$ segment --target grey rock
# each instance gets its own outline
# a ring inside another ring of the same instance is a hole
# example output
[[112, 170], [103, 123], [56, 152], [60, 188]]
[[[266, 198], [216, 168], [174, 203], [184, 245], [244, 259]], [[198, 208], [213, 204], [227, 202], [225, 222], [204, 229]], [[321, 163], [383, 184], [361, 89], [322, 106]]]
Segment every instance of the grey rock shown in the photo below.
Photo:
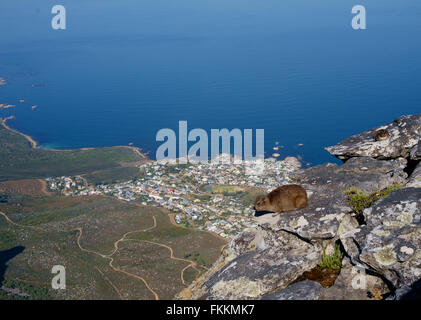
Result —
[[378, 160], [367, 157], [362, 157], [351, 159], [344, 164], [340, 166], [330, 163], [313, 167], [295, 174], [290, 177], [301, 183], [315, 186], [316, 189], [321, 189], [330, 192], [336, 192], [335, 188], [343, 190], [353, 186], [361, 189], [366, 192], [371, 192], [395, 184], [401, 184], [406, 182], [407, 175], [404, 171], [407, 164], [406, 160], [402, 158], [391, 160]]
[[266, 213], [266, 214], [258, 216], [255, 216], [254, 219], [257, 223], [259, 225], [267, 225], [271, 226], [276, 225], [276, 224], [279, 220], [279, 215], [275, 215], [275, 216], [271, 213]]
[[386, 198], [380, 201], [374, 206], [364, 211], [366, 217], [367, 225], [362, 228], [360, 232], [356, 233], [355, 241], [359, 244], [360, 251], [359, 260], [364, 263], [371, 269], [384, 276], [397, 288], [407, 285], [411, 285], [421, 278], [421, 224], [420, 220], [421, 210], [421, 189], [417, 188], [404, 188], [400, 190], [394, 191]]
[[371, 300], [375, 295], [379, 296], [390, 292], [388, 288], [381, 278], [366, 273], [365, 268], [359, 268], [354, 266], [345, 259], [343, 261], [343, 266], [338, 277], [335, 281], [334, 285], [328, 288], [324, 288], [322, 293], [320, 296], [320, 300]]
[[411, 291], [411, 287], [409, 286], [402, 286], [402, 287], [397, 289], [393, 294], [386, 299], [387, 300], [401, 300]]
[[269, 294], [262, 297], [262, 300], [318, 300], [323, 291], [323, 287], [317, 282], [312, 281], [308, 280], [303, 281], [292, 284], [286, 288], [278, 291], [272, 294]]
[[410, 153], [410, 158], [413, 160], [421, 160], [421, 141], [419, 141], [417, 145], [414, 146]]
[[[243, 248], [253, 248], [245, 250], [238, 256], [234, 253], [229, 255], [231, 256], [224, 265], [211, 274], [203, 284], [201, 289], [199, 295], [208, 299], [256, 299], [277, 289], [286, 287], [305, 271], [314, 268], [319, 262], [321, 257], [322, 249], [319, 244], [311, 244], [301, 240], [295, 236], [284, 231], [276, 232], [270, 229], [261, 228], [257, 228], [254, 237], [249, 237], [248, 239], [254, 238], [248, 244], [240, 246]], [[242, 242], [239, 237], [235, 242]]]
[[256, 235], [258, 238], [258, 229], [254, 228], [252, 229], [247, 229], [242, 232], [236, 236], [233, 240], [229, 242], [227, 250], [233, 255], [238, 256], [242, 254], [255, 248], [256, 246]]
[[[418, 162], [421, 137], [421, 114], [401, 117], [389, 124], [379, 128], [386, 129], [390, 136], [386, 140], [374, 141], [375, 128], [346, 139], [337, 145], [326, 149], [346, 163], [340, 166], [330, 163], [295, 172], [291, 178], [306, 189], [309, 199], [308, 206], [304, 209], [282, 213], [275, 218], [269, 214], [258, 218], [259, 227], [243, 231], [229, 243], [218, 260], [210, 269], [189, 287], [193, 299], [315, 299], [363, 299], [378, 298], [396, 287], [396, 293], [393, 298], [400, 299], [418, 290], [421, 277], [421, 164], [417, 166], [408, 179], [406, 171], [407, 157]], [[346, 253], [344, 265], [333, 286], [319, 291], [319, 285], [309, 282], [292, 283], [304, 272], [313, 269], [320, 262], [324, 246], [339, 239]], [[360, 225], [353, 215], [344, 191], [352, 186], [370, 193], [396, 184], [406, 185], [402, 189], [394, 191], [387, 197], [364, 211], [366, 225]]]
[[350, 215], [346, 215], [342, 220], [339, 227], [338, 234], [340, 240], [344, 249], [352, 263], [357, 266], [364, 267], [359, 261], [359, 257], [360, 251], [358, 243], [354, 240], [356, 233], [360, 232], [361, 228], [356, 218]]
[[388, 161], [363, 157], [351, 159], [342, 166], [329, 163], [304, 170], [291, 177], [306, 189], [309, 196], [308, 206], [303, 209], [283, 213], [278, 216], [276, 222], [271, 222], [273, 230], [284, 230], [295, 233], [301, 237], [311, 240], [326, 239], [341, 236], [338, 232], [340, 223], [352, 210], [349, 206], [347, 196], [343, 193], [347, 188], [354, 187], [370, 192], [383, 189], [394, 184], [401, 184], [406, 182], [406, 174], [403, 170], [406, 165], [406, 159], [399, 159]]
[[[343, 160], [346, 160], [353, 157], [370, 157], [380, 159], [407, 158], [410, 154], [411, 150], [419, 143], [421, 135], [421, 114], [415, 115], [408, 115], [395, 119], [392, 123], [373, 129], [361, 133], [350, 137], [333, 146], [327, 147], [326, 150], [333, 155]], [[381, 141], [375, 141], [374, 134], [377, 129], [384, 129], [388, 131], [390, 135], [389, 139]]]
[[271, 226], [274, 230], [284, 230], [294, 233], [303, 238], [310, 240], [330, 239], [336, 236], [339, 225], [344, 216], [352, 210], [346, 203], [347, 200], [345, 194], [338, 192], [323, 192], [323, 190], [315, 190], [309, 198], [309, 203], [306, 208], [299, 210], [287, 212], [280, 214], [275, 225]]
[[397, 289], [394, 294], [390, 296], [387, 300], [407, 300], [420, 301], [421, 299], [421, 280], [418, 280], [417, 282], [410, 286], [405, 285]]
[[358, 243], [355, 241], [353, 237], [347, 237], [345, 238], [341, 238], [341, 242], [344, 248], [344, 249], [353, 265], [363, 268], [367, 267], [359, 260], [360, 250]]
[[405, 187], [408, 187], [421, 188], [421, 163], [418, 163], [418, 164], [414, 170], [409, 178], [409, 180]]

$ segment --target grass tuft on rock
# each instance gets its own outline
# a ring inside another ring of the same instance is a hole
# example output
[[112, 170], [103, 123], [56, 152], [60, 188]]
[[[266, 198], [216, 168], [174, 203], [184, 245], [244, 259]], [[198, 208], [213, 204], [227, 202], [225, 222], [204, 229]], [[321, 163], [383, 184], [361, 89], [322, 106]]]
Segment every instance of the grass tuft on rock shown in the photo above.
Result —
[[371, 193], [367, 194], [362, 190], [355, 187], [351, 187], [343, 192], [348, 196], [348, 203], [352, 208], [354, 212], [358, 214], [362, 214], [364, 209], [368, 208], [374, 205], [378, 201], [388, 196], [392, 191], [401, 189], [403, 185], [392, 185], [382, 190], [378, 190]]
[[342, 266], [343, 253], [341, 252], [339, 243], [335, 245], [335, 250], [332, 254], [328, 255], [326, 253], [326, 248], [323, 250], [322, 259], [321, 263], [318, 266], [323, 269], [339, 270]]

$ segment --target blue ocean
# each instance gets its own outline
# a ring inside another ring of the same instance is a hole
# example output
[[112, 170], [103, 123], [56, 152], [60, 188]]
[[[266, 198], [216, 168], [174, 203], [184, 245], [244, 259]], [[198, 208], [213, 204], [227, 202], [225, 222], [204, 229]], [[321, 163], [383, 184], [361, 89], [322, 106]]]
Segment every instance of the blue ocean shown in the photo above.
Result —
[[[417, 0], [258, 0], [0, 0], [0, 77], [7, 81], [7, 85], [0, 86], [0, 103], [17, 105], [12, 109], [0, 111], [0, 116], [16, 116], [8, 123], [14, 128], [34, 137], [44, 148], [75, 148], [133, 144], [149, 152], [152, 159], [159, 144], [154, 137], [161, 128], [177, 129], [179, 120], [187, 120], [189, 129], [202, 128], [209, 132], [213, 128], [265, 129], [265, 155], [270, 156], [275, 143], [279, 141], [281, 158], [290, 155], [298, 156], [311, 165], [336, 160], [323, 149], [361, 131], [389, 122], [401, 115], [421, 112], [421, 2]], [[352, 9], [356, 5], [364, 5], [367, 11], [367, 30], [355, 30], [351, 27]], [[58, 3], [66, 8], [66, 30], [53, 30], [51, 9]]]

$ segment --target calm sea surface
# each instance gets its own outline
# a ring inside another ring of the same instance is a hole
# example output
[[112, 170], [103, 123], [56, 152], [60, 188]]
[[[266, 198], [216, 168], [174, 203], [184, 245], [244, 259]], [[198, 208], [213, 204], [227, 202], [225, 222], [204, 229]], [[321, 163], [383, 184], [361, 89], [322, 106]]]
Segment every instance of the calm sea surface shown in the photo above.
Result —
[[[421, 112], [421, 0], [340, 0], [60, 0], [0, 0], [0, 76], [9, 82], [0, 88], [0, 103], [15, 104], [15, 109], [0, 112], [0, 116], [16, 115], [10, 125], [34, 137], [43, 147], [70, 148], [134, 144], [151, 153], [153, 159], [158, 144], [154, 137], [160, 128], [178, 129], [178, 120], [187, 120], [189, 128], [202, 128], [209, 132], [211, 128], [265, 129], [265, 149], [269, 157], [276, 140], [282, 145], [281, 156], [299, 155], [312, 164], [335, 160], [323, 148], [360, 131], [389, 122], [400, 115]], [[61, 3], [67, 8], [67, 31], [54, 31], [51, 27], [51, 7]], [[359, 3], [367, 7], [367, 31], [354, 31], [351, 27], [351, 8]]]

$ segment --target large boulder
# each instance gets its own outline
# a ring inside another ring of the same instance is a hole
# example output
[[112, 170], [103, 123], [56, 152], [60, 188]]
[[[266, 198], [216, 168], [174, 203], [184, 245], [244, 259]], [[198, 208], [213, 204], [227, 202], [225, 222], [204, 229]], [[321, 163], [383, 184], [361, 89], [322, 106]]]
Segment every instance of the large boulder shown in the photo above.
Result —
[[[370, 157], [378, 159], [390, 159], [402, 157], [406, 158], [410, 156], [411, 152], [415, 147], [419, 150], [419, 142], [421, 138], [421, 114], [415, 115], [407, 115], [398, 118], [391, 123], [374, 129], [368, 130], [348, 138], [335, 145], [325, 148], [328, 152], [342, 160], [346, 160], [353, 157]], [[381, 129], [387, 130], [390, 136], [387, 140], [376, 141], [374, 137], [376, 131]], [[414, 150], [411, 156], [416, 157], [419, 153]]]
[[394, 294], [388, 297], [387, 300], [405, 300], [420, 301], [421, 299], [421, 279], [416, 282], [410, 286], [404, 286], [397, 289], [394, 293]]
[[390, 290], [381, 278], [367, 273], [365, 269], [353, 266], [347, 259], [344, 259], [342, 268], [338, 277], [335, 281], [333, 286], [326, 288], [324, 288], [319, 298], [321, 300], [365, 300], [382, 299], [384, 295], [388, 294]]
[[259, 227], [242, 233], [231, 241], [230, 245], [226, 248], [223, 259], [219, 260], [203, 279], [192, 286], [192, 297], [197, 298], [230, 300], [235, 299], [259, 299], [266, 294], [286, 287], [305, 271], [313, 268], [321, 261], [322, 245], [309, 243], [300, 239], [294, 235], [283, 231], [278, 232]]
[[393, 184], [401, 184], [406, 182], [407, 175], [404, 170], [407, 165], [406, 159], [400, 158], [392, 160], [377, 160], [369, 157], [351, 158], [344, 164], [340, 166], [330, 163], [313, 167], [290, 176], [300, 183], [317, 186], [315, 187], [320, 189], [321, 188], [330, 190], [331, 192], [335, 192], [335, 186], [341, 190], [354, 186], [366, 192], [370, 192], [378, 189], [382, 189]]
[[[348, 198], [343, 192], [351, 187], [356, 187], [368, 193], [396, 184], [404, 184], [407, 174], [403, 171], [406, 165], [406, 160], [401, 158], [389, 161], [379, 160], [364, 157], [351, 159], [342, 166], [330, 163], [310, 168], [299, 173], [292, 177], [296, 182], [300, 184], [307, 190], [309, 197], [308, 206], [303, 209], [282, 213], [271, 222], [273, 230], [285, 230], [296, 234], [301, 237], [309, 240], [328, 239], [340, 236], [339, 229], [342, 220], [347, 217], [352, 210], [348, 204]], [[263, 224], [265, 218], [260, 218]]]
[[293, 284], [284, 289], [282, 289], [274, 293], [263, 296], [261, 300], [318, 300], [322, 293], [323, 287], [317, 282], [308, 280], [304, 280]]
[[359, 250], [358, 259], [371, 270], [385, 277], [394, 287], [399, 288], [405, 286], [410, 286], [421, 278], [421, 189], [417, 188], [402, 188], [404, 189], [394, 191], [386, 198], [380, 201], [371, 208], [366, 209], [364, 212], [366, 219], [366, 226], [361, 227], [361, 230], [355, 234], [354, 240], [358, 243]]
[[[299, 171], [290, 176], [297, 184], [302, 185], [308, 193], [309, 201], [307, 208], [283, 213], [275, 217], [270, 214], [257, 217], [258, 227], [245, 230], [231, 241], [211, 269], [194, 282], [179, 298], [208, 299], [380, 299], [392, 292], [391, 297], [400, 298], [412, 296], [419, 291], [421, 275], [421, 179], [420, 150], [421, 114], [400, 117], [392, 123], [379, 128], [386, 131], [370, 130], [349, 138], [327, 150], [346, 162], [341, 166], [330, 163]], [[320, 263], [324, 249], [333, 246], [338, 240], [342, 245], [346, 259], [339, 275], [332, 287], [321, 290], [320, 285], [310, 281], [297, 282], [306, 271], [310, 271]], [[371, 193], [397, 184], [405, 185], [363, 212], [364, 219], [357, 219], [343, 191], [353, 187]]]
[[408, 187], [421, 188], [421, 163], [418, 163], [415, 168], [413, 172], [412, 172], [408, 182], [407, 181], [406, 187]]
[[410, 158], [413, 160], [421, 160], [421, 141], [419, 141], [417, 145], [411, 150], [410, 154]]

